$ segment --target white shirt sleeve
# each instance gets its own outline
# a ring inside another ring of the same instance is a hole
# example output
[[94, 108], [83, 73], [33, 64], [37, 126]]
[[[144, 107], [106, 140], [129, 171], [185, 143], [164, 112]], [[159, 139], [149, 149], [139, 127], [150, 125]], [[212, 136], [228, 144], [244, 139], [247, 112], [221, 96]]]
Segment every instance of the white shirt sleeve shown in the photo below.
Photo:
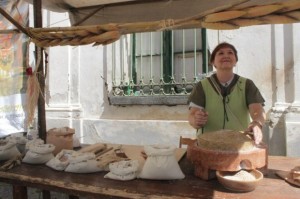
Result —
[[195, 108], [204, 109], [204, 107], [198, 105], [192, 102], [190, 102], [189, 105], [189, 110], [191, 108]]

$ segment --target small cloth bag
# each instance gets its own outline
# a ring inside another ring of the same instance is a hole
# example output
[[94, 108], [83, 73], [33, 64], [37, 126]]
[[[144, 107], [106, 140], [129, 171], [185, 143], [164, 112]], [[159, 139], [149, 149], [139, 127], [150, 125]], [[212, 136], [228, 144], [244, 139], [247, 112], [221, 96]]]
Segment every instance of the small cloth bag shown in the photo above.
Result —
[[9, 140], [0, 140], [0, 161], [7, 160], [11, 159], [17, 156], [21, 155], [21, 154], [17, 148], [16, 143], [15, 141]]
[[21, 135], [12, 135], [8, 137], [5, 139], [10, 140], [16, 143], [16, 146], [20, 153], [25, 154], [25, 148], [26, 144], [28, 141], [28, 139]]
[[105, 175], [104, 178], [108, 178], [111, 179], [124, 181], [131, 180], [135, 179], [137, 177], [137, 173], [139, 166], [138, 160], [125, 160], [121, 161], [112, 163], [109, 164], [109, 168], [110, 172]]
[[54, 158], [53, 152], [55, 148], [55, 146], [51, 144], [34, 144], [30, 145], [29, 149], [26, 153], [25, 156], [22, 161], [26, 163], [35, 164], [44, 164], [46, 163], [53, 158]]
[[145, 146], [144, 149], [147, 156], [146, 162], [145, 163], [138, 177], [141, 178], [145, 179], [162, 180], [166, 180], [183, 179], [185, 176], [180, 168], [175, 156], [175, 151], [176, 147], [174, 146], [160, 145], [153, 145], [151, 146]]
[[60, 152], [53, 158], [46, 163], [46, 167], [47, 166], [55, 170], [61, 171], [65, 170], [68, 165], [69, 165], [69, 161], [70, 157], [77, 153], [76, 151], [70, 150], [66, 150], [64, 149]]
[[98, 166], [98, 162], [94, 153], [88, 152], [79, 152], [72, 154], [73, 155], [69, 157], [69, 163], [65, 170], [66, 172], [77, 173], [92, 173], [102, 171], [104, 169]]

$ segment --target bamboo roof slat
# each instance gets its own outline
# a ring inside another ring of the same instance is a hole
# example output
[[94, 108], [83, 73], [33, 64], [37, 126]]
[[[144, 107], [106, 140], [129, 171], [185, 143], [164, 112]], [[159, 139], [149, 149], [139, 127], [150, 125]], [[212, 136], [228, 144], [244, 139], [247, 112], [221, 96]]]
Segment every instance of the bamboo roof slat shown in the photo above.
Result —
[[281, 5], [267, 5], [263, 6], [257, 6], [246, 9], [243, 10], [247, 13], [244, 16], [243, 14], [243, 18], [251, 18], [263, 16], [273, 13], [283, 8], [285, 6]]
[[294, 19], [290, 17], [283, 15], [277, 15], [273, 14], [275, 15], [267, 15], [260, 18], [267, 24], [284, 24], [294, 23], [298, 22]]
[[202, 27], [209, 29], [213, 29], [217, 30], [221, 29], [222, 30], [232, 30], [237, 29], [240, 27], [238, 26], [237, 25], [226, 22], [214, 22], [212, 23], [202, 22]]
[[263, 24], [263, 21], [262, 21], [258, 19], [233, 19], [232, 21], [231, 19], [231, 23], [239, 27], [244, 27], [248, 26], [259, 25]]
[[295, 11], [291, 11], [291, 12], [284, 13], [287, 15], [285, 16], [288, 16], [295, 19], [295, 20], [300, 21], [300, 12]]
[[298, 0], [289, 0], [291, 1], [284, 2], [281, 4], [285, 7], [279, 11], [281, 12], [288, 12], [293, 10], [297, 10], [300, 9], [300, 1]]
[[238, 18], [247, 14], [248, 13], [244, 11], [240, 11], [236, 10], [238, 11], [227, 11], [215, 13], [210, 14], [204, 17], [204, 21], [208, 23], [223, 21], [229, 20], [233, 19]]

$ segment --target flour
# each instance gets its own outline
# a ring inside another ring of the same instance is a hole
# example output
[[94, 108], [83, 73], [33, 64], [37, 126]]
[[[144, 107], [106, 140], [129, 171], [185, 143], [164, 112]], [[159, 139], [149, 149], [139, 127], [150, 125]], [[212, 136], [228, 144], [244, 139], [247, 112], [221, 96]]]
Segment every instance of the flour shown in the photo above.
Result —
[[230, 176], [228, 175], [229, 176], [225, 176], [223, 177], [230, 180], [243, 181], [252, 181], [256, 179], [255, 176], [254, 176], [250, 173], [244, 170], [242, 170], [240, 171], [235, 174]]

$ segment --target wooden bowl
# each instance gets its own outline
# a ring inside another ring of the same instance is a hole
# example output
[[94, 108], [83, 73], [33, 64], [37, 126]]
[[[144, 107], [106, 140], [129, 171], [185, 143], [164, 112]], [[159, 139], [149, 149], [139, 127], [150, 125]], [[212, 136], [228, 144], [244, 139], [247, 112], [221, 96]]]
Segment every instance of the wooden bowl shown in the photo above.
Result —
[[262, 179], [263, 179], [263, 175], [260, 171], [256, 170], [247, 171], [245, 170], [241, 170], [236, 172], [226, 171], [216, 171], [216, 175], [219, 182], [227, 189], [238, 192], [249, 192], [254, 190]]

